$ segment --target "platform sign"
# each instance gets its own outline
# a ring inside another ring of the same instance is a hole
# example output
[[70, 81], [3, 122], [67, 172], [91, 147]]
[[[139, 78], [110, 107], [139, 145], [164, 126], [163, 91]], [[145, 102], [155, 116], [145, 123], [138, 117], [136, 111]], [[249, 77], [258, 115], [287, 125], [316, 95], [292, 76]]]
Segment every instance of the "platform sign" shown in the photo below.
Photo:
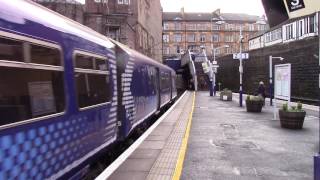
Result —
[[209, 71], [210, 71], [207, 63], [205, 61], [204, 63], [203, 61], [202, 66], [204, 73], [209, 73]]
[[275, 98], [279, 99], [286, 100], [290, 101], [291, 89], [291, 64], [282, 64], [280, 65], [276, 65], [275, 68]]
[[238, 53], [234, 53], [233, 55], [233, 59], [240, 59], [241, 55], [243, 60], [245, 59], [249, 59], [249, 53], [240, 53], [242, 54]]

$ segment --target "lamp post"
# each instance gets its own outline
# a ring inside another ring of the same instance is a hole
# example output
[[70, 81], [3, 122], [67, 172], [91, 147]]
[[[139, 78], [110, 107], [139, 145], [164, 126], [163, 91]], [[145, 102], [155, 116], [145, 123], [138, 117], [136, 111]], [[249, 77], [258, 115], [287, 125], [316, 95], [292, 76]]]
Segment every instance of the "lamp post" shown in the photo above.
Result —
[[273, 83], [272, 79], [273, 71], [272, 66], [273, 68], [272, 63], [272, 59], [280, 59], [281, 61], [285, 59], [281, 57], [273, 57], [271, 54], [269, 57], [269, 80], [270, 86], [269, 86], [270, 102], [270, 106], [272, 106], [272, 95], [273, 97], [272, 89]]
[[215, 97], [216, 93], [216, 84], [215, 86], [216, 82], [216, 76], [215, 76], [217, 72], [217, 70], [219, 66], [218, 64], [217, 66], [217, 62], [215, 58], [216, 56], [215, 57], [216, 50], [223, 48], [227, 48], [230, 46], [228, 45], [223, 45], [225, 46], [217, 47], [218, 48], [213, 48], [213, 59], [212, 66], [213, 70], [212, 68], [213, 74], [213, 92]]

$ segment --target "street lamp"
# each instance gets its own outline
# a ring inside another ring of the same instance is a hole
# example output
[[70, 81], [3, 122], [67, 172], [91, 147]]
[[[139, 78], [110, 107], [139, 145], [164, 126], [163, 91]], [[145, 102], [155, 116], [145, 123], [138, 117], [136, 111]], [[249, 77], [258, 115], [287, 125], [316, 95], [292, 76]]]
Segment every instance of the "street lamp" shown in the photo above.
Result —
[[273, 96], [272, 92], [272, 88], [273, 84], [272, 77], [273, 72], [271, 71], [273, 71], [272, 68], [272, 59], [280, 59], [280, 61], [284, 60], [284, 58], [282, 57], [273, 57], [271, 54], [269, 57], [269, 81], [270, 85], [269, 89], [270, 97], [270, 106], [272, 106], [272, 94]]
[[223, 46], [215, 48], [213, 48], [213, 61], [211, 65], [210, 63], [210, 68], [212, 68], [213, 74], [213, 88], [214, 96], [216, 96], [216, 76], [217, 70], [219, 66], [218, 64], [217, 66], [217, 60], [216, 62], [215, 56], [216, 50], [223, 48], [227, 48], [230, 46], [228, 45], [223, 45]]

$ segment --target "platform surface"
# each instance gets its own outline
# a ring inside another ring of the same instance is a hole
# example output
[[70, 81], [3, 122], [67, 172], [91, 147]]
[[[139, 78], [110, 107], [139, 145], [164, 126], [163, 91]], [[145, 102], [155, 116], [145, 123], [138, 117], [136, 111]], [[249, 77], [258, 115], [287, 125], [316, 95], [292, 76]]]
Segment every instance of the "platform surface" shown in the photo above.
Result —
[[184, 137], [190, 113], [192, 108], [193, 97], [193, 92], [187, 92], [175, 107], [142, 143], [108, 179], [113, 180], [124, 180], [128, 179], [133, 180], [142, 180], [146, 179], [159, 180], [171, 180], [175, 170], [183, 137]]
[[319, 123], [318, 112], [308, 110], [302, 130], [291, 130], [281, 128], [279, 120], [273, 120], [272, 107], [267, 105], [263, 108], [262, 113], [247, 113], [245, 106], [240, 108], [236, 95], [233, 101], [220, 101], [218, 97], [209, 97], [209, 92], [197, 92], [196, 94], [194, 111], [186, 155], [184, 162], [181, 179], [186, 180], [291, 180], [309, 180], [313, 179], [313, 156], [318, 152], [319, 146]]

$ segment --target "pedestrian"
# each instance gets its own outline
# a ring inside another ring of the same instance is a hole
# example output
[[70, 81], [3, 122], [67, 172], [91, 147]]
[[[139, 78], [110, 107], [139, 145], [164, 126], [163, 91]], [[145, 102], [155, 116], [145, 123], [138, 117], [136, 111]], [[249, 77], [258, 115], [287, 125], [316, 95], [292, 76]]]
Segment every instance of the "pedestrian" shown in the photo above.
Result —
[[258, 92], [258, 96], [261, 96], [263, 99], [263, 107], [265, 104], [265, 96], [266, 98], [265, 91], [265, 87], [263, 82], [261, 80], [259, 83]]

